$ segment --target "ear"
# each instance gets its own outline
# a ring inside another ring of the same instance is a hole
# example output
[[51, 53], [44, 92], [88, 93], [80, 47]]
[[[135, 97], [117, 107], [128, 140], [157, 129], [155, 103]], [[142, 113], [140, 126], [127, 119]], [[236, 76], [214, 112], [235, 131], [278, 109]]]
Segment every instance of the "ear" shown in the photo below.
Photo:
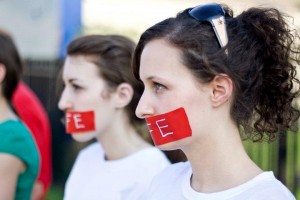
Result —
[[6, 74], [6, 69], [4, 64], [0, 63], [0, 85], [2, 83], [5, 78]]
[[115, 107], [117, 108], [121, 108], [125, 107], [131, 102], [134, 92], [134, 91], [131, 85], [127, 83], [121, 83], [117, 88], [115, 92]]
[[223, 104], [228, 101], [231, 97], [233, 90], [233, 85], [232, 81], [227, 74], [217, 74], [211, 82], [212, 89], [211, 98], [212, 103], [213, 107], [217, 107]]

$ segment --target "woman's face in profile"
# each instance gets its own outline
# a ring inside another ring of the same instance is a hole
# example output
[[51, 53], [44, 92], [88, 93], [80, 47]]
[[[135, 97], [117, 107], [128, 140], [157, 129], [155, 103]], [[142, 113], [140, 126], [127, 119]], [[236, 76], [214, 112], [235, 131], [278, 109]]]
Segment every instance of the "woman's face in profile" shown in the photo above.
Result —
[[[202, 134], [210, 123], [210, 109], [212, 109], [210, 102], [210, 91], [209, 86], [203, 85], [199, 83], [186, 66], [182, 63], [180, 51], [172, 46], [163, 39], [159, 39], [148, 42], [145, 47], [141, 55], [140, 68], [140, 76], [145, 88], [136, 110], [136, 115], [141, 118], [145, 118], [169, 112], [180, 107], [184, 108], [190, 122], [193, 138], [198, 131]], [[172, 145], [178, 146], [170, 143], [159, 147], [163, 149], [170, 149]], [[184, 139], [179, 141], [183, 142], [189, 139]]]
[[106, 95], [106, 83], [103, 79], [99, 74], [99, 70], [97, 66], [93, 63], [86, 59], [86, 57], [78, 55], [80, 56], [68, 56], [64, 64], [62, 76], [63, 76], [64, 88], [58, 105], [61, 110], [65, 112], [81, 112], [94, 111], [94, 119], [95, 126], [95, 130], [93, 131], [72, 134], [72, 136], [75, 140], [83, 142], [90, 140], [109, 129], [110, 124], [112, 124], [114, 113], [114, 108], [113, 104], [108, 95]]

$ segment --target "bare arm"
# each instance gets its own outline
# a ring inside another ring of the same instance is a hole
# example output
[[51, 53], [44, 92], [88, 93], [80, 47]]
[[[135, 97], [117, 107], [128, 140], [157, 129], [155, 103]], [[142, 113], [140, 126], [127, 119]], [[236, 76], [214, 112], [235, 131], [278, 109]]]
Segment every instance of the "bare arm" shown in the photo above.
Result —
[[44, 189], [43, 184], [42, 182], [37, 180], [34, 185], [33, 188], [31, 199], [32, 200], [40, 200], [44, 199], [44, 193], [45, 193]]
[[14, 156], [10, 154], [0, 153], [0, 199], [7, 200], [13, 200], [15, 196], [17, 180], [20, 173], [25, 170], [25, 165], [21, 160]]

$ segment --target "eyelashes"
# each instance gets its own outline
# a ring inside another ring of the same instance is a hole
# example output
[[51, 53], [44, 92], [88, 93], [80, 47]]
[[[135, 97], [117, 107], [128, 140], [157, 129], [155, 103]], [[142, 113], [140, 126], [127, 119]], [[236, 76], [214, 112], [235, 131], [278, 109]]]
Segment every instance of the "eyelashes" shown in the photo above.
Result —
[[79, 90], [83, 88], [82, 87], [78, 85], [74, 84], [72, 84], [72, 88], [75, 90]]
[[167, 89], [167, 87], [166, 86], [162, 84], [157, 82], [153, 82], [153, 88], [155, 93], [161, 93]]

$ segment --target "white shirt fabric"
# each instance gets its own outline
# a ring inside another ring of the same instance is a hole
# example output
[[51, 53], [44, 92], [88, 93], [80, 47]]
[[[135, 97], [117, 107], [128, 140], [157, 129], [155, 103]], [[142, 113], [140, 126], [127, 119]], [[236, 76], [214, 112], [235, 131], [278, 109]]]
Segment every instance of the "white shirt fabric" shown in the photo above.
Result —
[[166, 157], [161, 151], [154, 147], [150, 147], [142, 150], [122, 159], [113, 161], [108, 161], [104, 159], [104, 152], [100, 144], [96, 142], [81, 150], [73, 166], [65, 186], [64, 200], [133, 200], [140, 199], [140, 196], [144, 194], [145, 190], [148, 189], [153, 177], [164, 168], [170, 164], [169, 160]]
[[190, 181], [192, 173], [191, 167], [189, 162], [181, 162], [170, 166], [161, 171], [153, 180], [149, 189], [141, 200], [296, 200], [294, 196], [291, 193], [280, 181], [276, 179], [272, 171], [262, 173], [245, 183], [236, 187], [227, 190], [214, 193], [203, 193], [197, 192], [191, 188]]

